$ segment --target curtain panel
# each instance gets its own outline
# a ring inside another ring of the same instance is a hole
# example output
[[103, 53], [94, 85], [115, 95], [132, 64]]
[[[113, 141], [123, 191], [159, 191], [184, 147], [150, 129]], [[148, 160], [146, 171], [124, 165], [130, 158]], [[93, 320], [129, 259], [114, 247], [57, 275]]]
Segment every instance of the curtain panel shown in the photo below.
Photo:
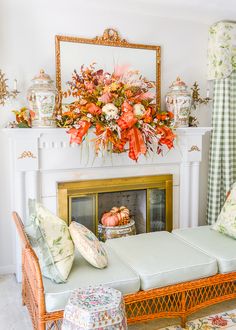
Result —
[[208, 199], [207, 220], [208, 224], [212, 224], [216, 221], [218, 216], [225, 201], [227, 192], [229, 191], [232, 185], [236, 180], [236, 71], [234, 70], [228, 78], [216, 80], [214, 82], [213, 112], [212, 119], [213, 132], [211, 138], [210, 158], [208, 182]]

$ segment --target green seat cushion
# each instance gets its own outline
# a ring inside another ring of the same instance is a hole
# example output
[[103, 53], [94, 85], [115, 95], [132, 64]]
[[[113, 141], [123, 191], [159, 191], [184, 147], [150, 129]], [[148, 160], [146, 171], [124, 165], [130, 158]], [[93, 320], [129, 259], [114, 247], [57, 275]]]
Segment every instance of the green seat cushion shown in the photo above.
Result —
[[232, 238], [222, 234], [212, 229], [211, 226], [199, 226], [201, 227], [174, 230], [173, 233], [175, 236], [180, 238], [192, 246], [200, 250], [217, 259], [219, 271], [221, 273], [225, 273], [232, 272], [236, 271], [236, 240]]
[[217, 274], [217, 263], [215, 258], [209, 256], [190, 246], [189, 245], [168, 232], [153, 232], [155, 233], [150, 233], [114, 239], [106, 241], [105, 245], [111, 247], [120, 257], [124, 261], [139, 275], [141, 283], [141, 289], [146, 290], [170, 285], [182, 282], [189, 281]]
[[91, 285], [98, 285], [103, 284], [121, 291], [124, 295], [137, 292], [140, 290], [140, 280], [137, 274], [127, 265], [110, 249], [106, 246], [106, 250], [108, 258], [108, 266], [102, 270], [94, 267], [90, 264], [77, 252], [75, 253], [75, 257], [71, 272], [66, 283], [58, 284], [54, 283], [46, 278], [43, 278], [45, 292], [46, 312], [51, 312], [60, 310], [64, 310], [66, 304], [73, 290], [80, 288], [85, 288]]

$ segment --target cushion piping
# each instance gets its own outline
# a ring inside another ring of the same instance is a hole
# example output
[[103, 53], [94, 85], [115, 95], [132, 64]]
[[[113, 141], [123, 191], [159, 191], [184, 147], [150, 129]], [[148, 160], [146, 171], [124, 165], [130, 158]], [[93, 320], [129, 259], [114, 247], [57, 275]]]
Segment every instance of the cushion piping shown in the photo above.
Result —
[[[183, 266], [183, 267], [176, 268], [171, 270], [167, 270], [162, 272], [161, 271], [157, 273], [150, 274], [144, 275], [146, 274], [140, 273], [142, 274], [146, 277], [149, 277], [161, 274], [162, 273], [167, 273], [178, 270], [186, 269], [187, 268]], [[187, 269], [191, 267], [191, 268], [200, 267], [198, 266], [203, 266], [215, 263], [217, 264], [217, 260], [215, 260], [217, 259], [213, 260], [208, 263], [197, 264], [196, 266], [196, 264], [188, 267]]]

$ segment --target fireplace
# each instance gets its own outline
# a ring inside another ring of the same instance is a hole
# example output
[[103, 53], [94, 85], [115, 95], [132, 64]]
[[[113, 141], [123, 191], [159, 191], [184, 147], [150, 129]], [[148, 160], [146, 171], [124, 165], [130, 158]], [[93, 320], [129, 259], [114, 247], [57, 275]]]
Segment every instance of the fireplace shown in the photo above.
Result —
[[92, 180], [87, 180], [72, 182], [66, 182], [58, 183], [58, 215], [69, 224], [72, 221], [76, 221], [84, 225], [98, 235], [98, 225], [103, 213], [108, 211], [115, 206], [119, 207], [123, 205], [128, 207], [135, 222], [136, 230], [137, 234], [147, 232], [165, 230], [171, 231], [173, 226], [172, 221], [172, 175], [157, 175], [155, 176], [132, 177]]
[[[198, 222], [199, 178], [199, 168], [202, 158], [202, 149], [203, 135], [212, 129], [208, 127], [198, 127], [194, 128], [176, 128], [176, 141], [175, 148], [161, 155], [151, 154], [146, 157], [141, 157], [137, 163], [131, 162], [126, 153], [113, 155], [105, 158], [94, 157], [95, 152], [92, 144], [84, 144], [80, 146], [74, 146], [69, 144], [69, 137], [65, 129], [36, 129], [5, 129], [1, 130], [9, 136], [9, 154], [10, 158], [9, 165], [11, 169], [12, 210], [16, 210], [21, 215], [23, 219], [27, 219], [27, 202], [29, 198], [40, 200], [44, 205], [54, 213], [57, 213], [58, 191], [58, 182], [83, 182], [87, 180], [100, 180], [140, 176], [157, 176], [169, 173], [173, 175], [173, 228], [179, 228], [197, 226]], [[17, 280], [21, 281], [21, 249], [17, 237], [15, 242], [15, 268]], [[60, 207], [62, 211], [68, 212], [68, 198], [65, 198]]]

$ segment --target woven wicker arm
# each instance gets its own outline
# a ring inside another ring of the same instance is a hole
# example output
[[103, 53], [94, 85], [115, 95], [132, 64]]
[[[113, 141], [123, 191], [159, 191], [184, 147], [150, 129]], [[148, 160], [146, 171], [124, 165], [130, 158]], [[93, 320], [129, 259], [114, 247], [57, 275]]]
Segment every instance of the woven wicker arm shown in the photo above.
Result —
[[13, 218], [17, 228], [18, 233], [20, 237], [22, 246], [22, 301], [24, 305], [26, 305], [30, 313], [34, 328], [37, 329], [44, 329], [44, 318], [46, 311], [45, 307], [44, 290], [41, 271], [38, 259], [34, 251], [31, 246], [27, 236], [26, 235], [24, 230], [24, 226], [19, 216], [16, 212], [13, 212]]

